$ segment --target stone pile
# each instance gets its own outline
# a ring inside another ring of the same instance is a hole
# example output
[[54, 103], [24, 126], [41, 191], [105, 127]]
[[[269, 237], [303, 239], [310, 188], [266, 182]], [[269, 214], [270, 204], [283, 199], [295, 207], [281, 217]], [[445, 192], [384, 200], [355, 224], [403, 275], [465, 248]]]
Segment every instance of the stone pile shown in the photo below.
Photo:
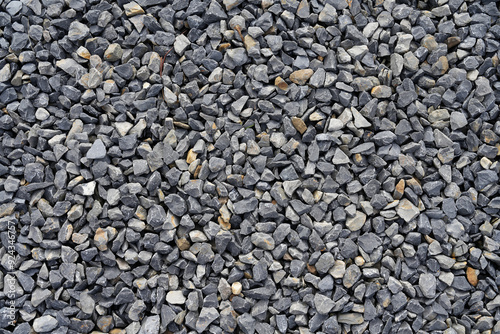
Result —
[[[0, 3], [0, 235], [0, 334], [50, 333], [55, 334], [108, 333], [119, 334], [196, 333], [291, 334], [382, 333], [500, 333], [500, 162], [499, 80], [500, 12], [495, 1], [315, 0], [117, 0], [6, 0]], [[10, 300], [16, 308], [13, 325]]]

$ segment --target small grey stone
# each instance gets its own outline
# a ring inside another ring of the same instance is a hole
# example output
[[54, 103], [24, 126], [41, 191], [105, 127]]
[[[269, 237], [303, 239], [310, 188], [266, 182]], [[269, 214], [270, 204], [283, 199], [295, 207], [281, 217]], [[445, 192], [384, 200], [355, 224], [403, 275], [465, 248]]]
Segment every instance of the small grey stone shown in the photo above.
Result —
[[257, 323], [256, 319], [249, 314], [248, 313], [244, 313], [237, 318], [237, 320], [239, 327], [244, 334], [252, 334], [255, 332], [255, 328]]
[[89, 27], [86, 25], [77, 21], [73, 21], [70, 25], [68, 33], [68, 38], [72, 41], [74, 42], [79, 41], [84, 39], [89, 35], [90, 31]]
[[233, 204], [235, 214], [242, 214], [250, 212], [252, 212], [257, 208], [258, 204], [258, 200], [254, 197], [251, 198], [242, 200]]
[[462, 196], [456, 200], [456, 206], [458, 214], [463, 215], [470, 215], [474, 213], [475, 211], [474, 203], [472, 202], [471, 198], [466, 196]]
[[335, 164], [346, 164], [350, 162], [349, 158], [339, 147], [335, 152], [333, 157], [332, 159], [332, 163]]
[[14, 16], [22, 10], [23, 5], [21, 1], [12, 1], [7, 4], [6, 9], [10, 16]]
[[163, 207], [159, 205], [153, 205], [148, 211], [147, 219], [147, 223], [155, 228], [162, 226], [165, 221], [166, 221], [167, 217], [167, 215]]
[[172, 213], [173, 214], [177, 216], [181, 216], [185, 214], [187, 210], [187, 206], [185, 201], [183, 198], [176, 194], [168, 194], [170, 195], [166, 196], [164, 202], [168, 208]]
[[432, 274], [421, 274], [419, 280], [419, 286], [422, 293], [426, 298], [431, 298], [435, 297], [436, 293], [437, 284], [436, 279]]
[[398, 215], [407, 222], [411, 221], [419, 215], [419, 209], [413, 205], [410, 201], [406, 199], [402, 199], [399, 203], [397, 210]]
[[211, 157], [209, 161], [209, 169], [213, 172], [218, 172], [225, 168], [226, 166], [226, 161], [223, 159], [215, 157]]
[[56, 62], [56, 66], [60, 68], [64, 71], [70, 75], [74, 77], [78, 77], [82, 75], [86, 72], [85, 68], [74, 60], [72, 59], [61, 59]]
[[478, 172], [475, 179], [474, 184], [476, 190], [481, 191], [485, 189], [489, 185], [497, 183], [499, 179], [498, 175], [495, 171], [491, 170], [483, 170]]
[[353, 264], [347, 268], [344, 274], [343, 279], [343, 285], [347, 288], [351, 288], [361, 277], [361, 272], [358, 266], [354, 264]]
[[182, 56], [187, 49], [191, 44], [191, 43], [187, 37], [185, 35], [181, 34], [177, 36], [174, 43], [174, 49], [176, 53], [180, 56]]
[[121, 47], [118, 43], [113, 43], [109, 45], [104, 54], [104, 59], [110, 62], [114, 62], [121, 59], [123, 55], [123, 50]]
[[333, 308], [335, 306], [335, 302], [331, 299], [321, 294], [317, 293], [314, 297], [314, 303], [316, 310], [319, 314], [329, 314], [329, 313]]
[[372, 138], [376, 145], [381, 146], [389, 145], [390, 144], [396, 139], [396, 135], [393, 132], [389, 131], [383, 131], [378, 133]]
[[203, 18], [205, 22], [207, 24], [220, 21], [228, 18], [227, 14], [225, 12], [217, 1], [213, 0], [208, 7]]
[[114, 71], [121, 77], [126, 80], [128, 80], [132, 78], [134, 74], [134, 69], [132, 65], [128, 63], [127, 63], [114, 67]]
[[315, 267], [318, 272], [318, 273], [323, 274], [327, 273], [334, 264], [334, 256], [329, 252], [325, 252], [325, 253], [321, 255], [317, 262], [316, 261]]
[[11, 68], [9, 63], [8, 63], [4, 65], [0, 71], [0, 83], [3, 82], [9, 81], [11, 78]]
[[55, 318], [50, 315], [46, 315], [35, 319], [33, 325], [33, 329], [38, 333], [43, 333], [50, 332], [56, 328], [58, 327], [58, 322]]
[[89, 159], [101, 159], [105, 157], [107, 152], [104, 144], [101, 139], [96, 139], [87, 153], [86, 156]]
[[468, 122], [465, 115], [461, 112], [457, 111], [455, 111], [451, 113], [450, 119], [450, 123], [452, 130], [455, 130], [460, 129], [464, 127], [468, 124]]
[[364, 234], [357, 239], [359, 245], [363, 250], [369, 254], [371, 254], [375, 248], [379, 247], [382, 243], [382, 241], [376, 234], [372, 233], [366, 233], [368, 234]]
[[202, 333], [210, 324], [218, 318], [219, 318], [219, 312], [213, 307], [203, 307], [201, 311], [197, 321], [196, 324], [196, 329], [198, 333]]
[[354, 232], [360, 230], [364, 225], [366, 221], [366, 214], [360, 211], [356, 211], [356, 212], [354, 216], [347, 219], [346, 223], [346, 227], [350, 230]]
[[245, 49], [243, 48], [235, 48], [227, 50], [227, 51], [224, 57], [224, 63], [229, 69], [233, 69], [239, 66], [243, 65], [248, 61], [248, 57]]
[[256, 246], [263, 249], [268, 250], [273, 250], [275, 247], [275, 242], [273, 238], [269, 235], [265, 233], [257, 232], [252, 234], [251, 238], [251, 242]]
[[116, 296], [114, 300], [114, 305], [119, 305], [126, 304], [134, 302], [135, 298], [135, 296], [131, 289], [127, 288], [123, 288]]
[[150, 316], [143, 319], [142, 325], [138, 333], [139, 334], [155, 334], [160, 332], [160, 318], [159, 314], [154, 316]]

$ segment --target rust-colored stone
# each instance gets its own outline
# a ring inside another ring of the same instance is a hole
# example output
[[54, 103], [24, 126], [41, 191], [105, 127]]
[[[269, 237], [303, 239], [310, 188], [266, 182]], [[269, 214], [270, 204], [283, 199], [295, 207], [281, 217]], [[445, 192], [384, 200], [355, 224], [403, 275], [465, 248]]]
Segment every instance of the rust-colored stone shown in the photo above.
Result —
[[470, 267], [467, 267], [466, 271], [466, 275], [467, 279], [471, 285], [476, 286], [477, 286], [478, 282], [478, 278], [476, 272], [476, 270]]

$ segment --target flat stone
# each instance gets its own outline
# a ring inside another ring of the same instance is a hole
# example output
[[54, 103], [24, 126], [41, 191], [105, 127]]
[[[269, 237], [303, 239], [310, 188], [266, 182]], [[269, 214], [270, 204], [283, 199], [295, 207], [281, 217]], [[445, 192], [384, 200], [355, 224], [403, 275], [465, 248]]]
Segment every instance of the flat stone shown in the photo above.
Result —
[[361, 229], [364, 225], [366, 221], [366, 214], [360, 211], [356, 211], [355, 217], [351, 217], [347, 219], [346, 223], [346, 227], [351, 231], [357, 231]]
[[306, 83], [311, 77], [314, 73], [315, 72], [311, 69], [303, 69], [294, 72], [290, 74], [289, 79], [293, 82], [299, 85], [305, 85]]
[[202, 333], [210, 324], [218, 318], [219, 318], [219, 312], [213, 307], [204, 307], [201, 311], [197, 321], [196, 324], [196, 329], [198, 333]]
[[419, 280], [419, 286], [422, 293], [426, 298], [431, 298], [435, 297], [436, 293], [436, 278], [431, 274], [421, 274]]
[[45, 315], [35, 319], [33, 323], [33, 330], [34, 330], [38, 333], [44, 333], [49, 332], [53, 330], [58, 327], [58, 321], [53, 317], [49, 315]]
[[410, 201], [406, 199], [402, 199], [399, 203], [397, 209], [397, 214], [408, 223], [418, 216], [420, 212], [418, 208], [413, 205]]
[[71, 41], [79, 41], [84, 39], [90, 34], [90, 30], [88, 26], [84, 24], [77, 21], [73, 21], [70, 26], [69, 28], [68, 37]]
[[165, 203], [168, 208], [172, 213], [173, 214], [177, 216], [181, 216], [185, 214], [187, 210], [187, 206], [185, 201], [183, 198], [176, 194], [169, 194], [165, 199]]
[[114, 62], [121, 59], [123, 55], [123, 50], [119, 44], [117, 43], [113, 43], [109, 45], [104, 54], [104, 59], [111, 62]]
[[358, 266], [354, 264], [353, 264], [347, 268], [344, 274], [343, 279], [343, 285], [347, 288], [351, 288], [361, 277], [361, 272]]
[[252, 243], [256, 246], [263, 249], [268, 250], [273, 250], [275, 247], [275, 242], [273, 238], [269, 235], [265, 233], [257, 232], [252, 234], [251, 239]]
[[125, 13], [127, 17], [131, 17], [137, 15], [143, 14], [145, 13], [141, 6], [135, 2], [133, 1], [130, 2], [123, 5], [125, 12]]
[[153, 316], [145, 317], [145, 319], [143, 319], [142, 325], [138, 333], [139, 334], [155, 334], [160, 332], [160, 320], [161, 320], [159, 315], [157, 315]]
[[340, 324], [341, 323], [352, 325], [358, 325], [363, 323], [364, 321], [363, 315], [358, 313], [342, 313], [338, 315], [337, 320]]
[[107, 156], [106, 155], [107, 151], [105, 146], [101, 139], [96, 139], [87, 153], [86, 156], [89, 159], [94, 159], [94, 160], [98, 159], [102, 159]]
[[314, 303], [316, 310], [319, 314], [329, 314], [329, 313], [333, 308], [335, 306], [335, 302], [331, 299], [321, 294], [317, 293], [314, 297]]
[[182, 305], [185, 303], [186, 299], [184, 296], [182, 291], [178, 290], [176, 291], [169, 291], [166, 296], [166, 301], [171, 304], [176, 305]]

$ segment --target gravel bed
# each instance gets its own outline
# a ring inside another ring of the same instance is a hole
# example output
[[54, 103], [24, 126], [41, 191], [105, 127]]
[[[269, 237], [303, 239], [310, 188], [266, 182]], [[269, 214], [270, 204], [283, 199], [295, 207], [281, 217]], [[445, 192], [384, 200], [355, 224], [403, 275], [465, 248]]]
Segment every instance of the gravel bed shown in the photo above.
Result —
[[395, 333], [500, 334], [500, 116], [500, 13], [497, 1], [441, 0], [422, 1], [367, 0], [0, 0], [0, 244], [0, 334], [81, 334], [85, 333], [140, 334], [286, 334]]

